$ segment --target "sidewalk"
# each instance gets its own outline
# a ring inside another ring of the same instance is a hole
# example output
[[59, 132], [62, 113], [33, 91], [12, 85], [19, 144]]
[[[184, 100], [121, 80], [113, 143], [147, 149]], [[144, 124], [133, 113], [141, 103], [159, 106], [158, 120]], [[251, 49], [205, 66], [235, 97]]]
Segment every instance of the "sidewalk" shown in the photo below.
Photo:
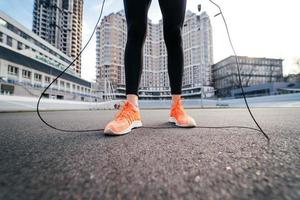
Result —
[[[42, 99], [40, 106], [40, 110], [90, 110], [109, 109], [113, 109], [113, 105], [121, 100], [116, 100], [108, 102], [91, 102], [69, 101], [64, 100]], [[247, 98], [250, 107], [300, 107], [300, 93], [293, 94], [281, 95], [274, 96], [270, 96]], [[38, 98], [28, 97], [22, 97], [14, 96], [0, 95], [0, 112], [17, 111], [35, 111]], [[187, 99], [183, 101], [186, 108], [202, 108], [202, 106], [205, 108], [218, 108], [222, 107], [231, 108], [245, 108], [245, 104], [244, 99], [226, 99], [222, 100], [206, 99]], [[171, 102], [168, 100], [140, 100], [139, 104], [141, 109], [169, 109]]]

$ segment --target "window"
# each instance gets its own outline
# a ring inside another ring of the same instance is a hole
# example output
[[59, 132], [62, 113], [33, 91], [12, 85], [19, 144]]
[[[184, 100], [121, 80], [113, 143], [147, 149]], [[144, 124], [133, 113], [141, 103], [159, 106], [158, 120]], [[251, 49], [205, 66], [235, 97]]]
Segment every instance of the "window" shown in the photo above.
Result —
[[45, 76], [45, 81], [46, 83], [50, 83], [50, 77], [49, 76]]
[[40, 82], [41, 82], [42, 78], [42, 75], [40, 74], [35, 73], [34, 76], [34, 80]]
[[12, 47], [12, 37], [8, 36], [7, 35], [7, 39], [6, 43], [7, 45]]
[[0, 43], [4, 42], [3, 41], [3, 34], [4, 33], [0, 32]]
[[22, 70], [22, 77], [28, 79], [32, 78], [31, 77], [31, 72], [27, 70]]
[[18, 41], [17, 44], [17, 48], [18, 50], [22, 50], [23, 48], [23, 44], [22, 43]]
[[18, 74], [19, 70], [17, 67], [16, 67], [9, 65], [8, 66], [8, 74], [11, 75], [17, 76], [19, 73]]
[[9, 23], [6, 24], [7, 29], [8, 29], [13, 32], [19, 35], [20, 35], [20, 30], [13, 25]]

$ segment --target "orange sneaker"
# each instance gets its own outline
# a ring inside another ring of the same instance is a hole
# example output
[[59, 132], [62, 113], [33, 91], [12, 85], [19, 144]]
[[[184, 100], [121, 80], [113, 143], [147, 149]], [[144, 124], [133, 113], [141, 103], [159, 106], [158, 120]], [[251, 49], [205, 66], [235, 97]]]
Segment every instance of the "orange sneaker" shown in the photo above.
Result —
[[196, 126], [196, 122], [195, 121], [192, 117], [187, 114], [182, 105], [181, 99], [179, 97], [174, 103], [171, 108], [170, 113], [169, 122], [174, 123], [175, 123], [176, 126], [183, 127], [194, 127]]
[[129, 133], [133, 128], [141, 127], [142, 126], [141, 117], [140, 113], [139, 108], [135, 107], [133, 104], [126, 100], [125, 102], [124, 100], [124, 104], [119, 107], [120, 111], [119, 112], [115, 114], [114, 119], [107, 124], [104, 130], [104, 133], [108, 135], [121, 135]]

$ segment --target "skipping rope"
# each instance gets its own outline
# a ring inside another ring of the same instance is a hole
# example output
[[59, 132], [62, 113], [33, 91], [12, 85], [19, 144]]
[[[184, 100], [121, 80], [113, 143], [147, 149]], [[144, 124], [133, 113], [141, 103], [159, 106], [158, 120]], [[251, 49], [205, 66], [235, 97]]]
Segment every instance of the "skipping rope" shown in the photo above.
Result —
[[[244, 126], [197, 126], [193, 128], [206, 129], [232, 129], [230, 128], [247, 129], [254, 130], [262, 133], [269, 143], [270, 139], [268, 135], [266, 134], [257, 121], [252, 113], [247, 100], [242, 83], [240, 73], [240, 68], [236, 52], [232, 42], [227, 23], [220, 6], [213, 1], [209, 0], [212, 4], [213, 4], [219, 9], [219, 13], [214, 16], [215, 17], [219, 15], [221, 15], [225, 26], [229, 42], [232, 50], [234, 54], [236, 64], [238, 73], [239, 84], [241, 89], [243, 98], [247, 109], [254, 123], [256, 124], [257, 128], [248, 127]], [[37, 103], [36, 111], [40, 120], [46, 125], [51, 128], [59, 131], [66, 132], [87, 132], [104, 131], [104, 129], [98, 129], [72, 130], [59, 128], [52, 125], [45, 121], [41, 115], [40, 112], [39, 108], [40, 102], [43, 96], [45, 96], [45, 93], [57, 79], [61, 77], [75, 62], [79, 58], [86, 48], [90, 42], [92, 38], [95, 33], [99, 23], [102, 17], [103, 10], [105, 3], [106, 0], [103, 0], [99, 17], [95, 26], [92, 33], [87, 42], [79, 53], [69, 65], [55, 78], [52, 81], [43, 91], [40, 96]], [[143, 126], [139, 128], [158, 129], [168, 129], [173, 128], [170, 126], [164, 126], [160, 127], [150, 126]]]

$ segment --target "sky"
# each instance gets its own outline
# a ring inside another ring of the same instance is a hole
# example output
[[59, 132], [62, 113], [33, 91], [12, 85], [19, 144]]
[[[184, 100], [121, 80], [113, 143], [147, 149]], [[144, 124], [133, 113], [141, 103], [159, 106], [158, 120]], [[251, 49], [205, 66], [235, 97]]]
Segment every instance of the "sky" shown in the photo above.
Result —
[[[292, 73], [300, 73], [300, 68], [296, 64], [300, 56], [300, 11], [299, 13], [300, 4], [300, 0], [215, 0], [221, 7], [227, 22], [234, 46], [238, 55], [245, 56], [279, 58], [284, 59], [283, 66], [284, 75]], [[187, 10], [197, 13], [197, 5], [201, 3], [202, 7], [202, 11], [206, 11], [211, 18], [211, 22], [213, 30], [214, 56], [214, 62], [217, 62], [233, 54], [228, 41], [224, 24], [221, 17], [212, 17], [219, 12], [216, 7], [207, 0], [187, 0]], [[32, 22], [33, 0], [0, 0], [0, 9], [25, 26], [29, 29], [32, 29]], [[83, 33], [83, 44], [85, 44], [90, 36], [98, 18], [103, 0], [84, 0]], [[86, 50], [82, 56], [82, 78], [91, 81], [95, 80], [96, 46], [95, 35]], [[106, 0], [104, 11], [104, 16], [123, 9], [123, 0]], [[155, 24], [161, 17], [161, 12], [158, 4], [158, 0], [152, 0], [148, 16]]]

